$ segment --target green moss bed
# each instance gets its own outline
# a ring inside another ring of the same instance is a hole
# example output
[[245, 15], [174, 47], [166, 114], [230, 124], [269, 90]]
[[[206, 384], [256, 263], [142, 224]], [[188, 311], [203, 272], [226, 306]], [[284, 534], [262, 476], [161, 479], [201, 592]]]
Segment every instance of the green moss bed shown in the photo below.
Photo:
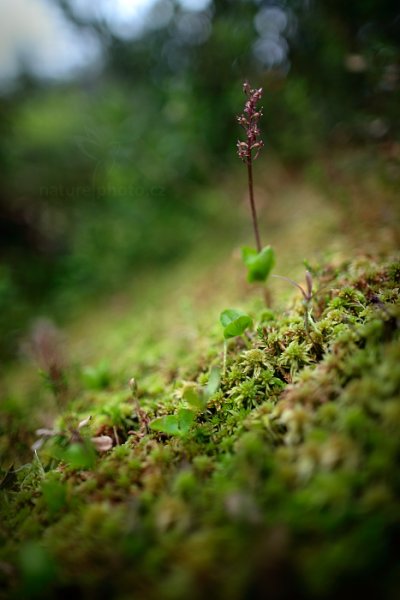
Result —
[[[78, 392], [67, 394], [69, 382], [47, 373], [60, 409], [51, 430], [37, 433], [36, 451], [27, 463], [9, 465], [1, 470], [0, 598], [180, 599], [317, 598], [363, 597], [396, 599], [400, 597], [400, 315], [399, 302], [400, 264], [394, 260], [361, 257], [338, 267], [327, 265], [313, 270], [312, 322], [307, 324], [301, 294], [285, 312], [248, 304], [255, 325], [248, 333], [229, 342], [226, 372], [222, 372], [222, 333], [218, 325], [210, 332], [203, 357], [194, 365], [188, 345], [186, 360], [192, 362], [184, 377], [172, 370], [158, 379], [157, 366], [135, 365], [136, 383], [112, 386], [105, 366], [84, 372]], [[3, 419], [3, 443], [18, 444], [18, 433]], [[154, 422], [167, 424], [165, 432], [153, 428]]]

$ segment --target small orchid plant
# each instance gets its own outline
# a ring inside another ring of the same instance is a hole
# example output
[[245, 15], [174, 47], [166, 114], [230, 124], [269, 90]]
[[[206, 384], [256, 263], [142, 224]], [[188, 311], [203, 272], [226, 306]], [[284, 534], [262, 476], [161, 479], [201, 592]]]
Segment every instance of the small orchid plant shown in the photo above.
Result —
[[254, 197], [253, 172], [253, 161], [256, 160], [264, 144], [260, 136], [259, 122], [262, 115], [262, 107], [258, 108], [258, 104], [261, 99], [263, 91], [262, 88], [252, 89], [247, 81], [243, 85], [243, 90], [247, 98], [244, 108], [243, 113], [237, 116], [237, 120], [239, 124], [245, 130], [246, 140], [238, 140], [237, 145], [238, 156], [247, 165], [249, 198], [252, 217], [252, 221], [256, 244], [256, 249], [249, 247], [242, 248], [242, 255], [243, 261], [248, 270], [248, 279], [250, 282], [261, 281], [265, 281], [273, 267], [275, 260], [274, 250], [269, 246], [262, 247], [258, 224], [258, 221]]

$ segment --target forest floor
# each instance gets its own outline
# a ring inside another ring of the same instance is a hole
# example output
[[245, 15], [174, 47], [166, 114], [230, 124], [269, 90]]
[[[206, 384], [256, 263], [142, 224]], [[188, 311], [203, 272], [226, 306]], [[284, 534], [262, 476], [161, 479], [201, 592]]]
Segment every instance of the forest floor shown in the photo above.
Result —
[[[274, 272], [304, 284], [304, 259], [313, 275], [314, 294], [309, 324], [300, 293], [284, 280], [269, 279], [267, 297], [262, 286], [247, 284], [239, 248], [252, 238], [241, 173], [227, 176], [211, 191], [204, 191], [205, 203], [218, 205], [215, 228], [200, 235], [190, 256], [165, 271], [151, 272], [127, 283], [119, 294], [90, 306], [61, 333], [43, 321], [31, 342], [32, 361], [17, 365], [4, 376], [0, 439], [1, 467], [0, 598], [52, 598], [76, 592], [81, 598], [265, 598], [322, 598], [349, 593], [351, 585], [370, 597], [395, 598], [400, 590], [397, 550], [400, 530], [400, 480], [394, 469], [400, 451], [399, 288], [399, 206], [391, 161], [377, 164], [367, 153], [353, 153], [330, 160], [321, 160], [301, 172], [269, 163], [257, 165], [257, 197], [264, 241], [276, 248], [277, 262]], [[227, 367], [223, 370], [223, 334], [218, 315], [226, 308], [244, 309], [255, 323], [244, 335], [229, 341]]]

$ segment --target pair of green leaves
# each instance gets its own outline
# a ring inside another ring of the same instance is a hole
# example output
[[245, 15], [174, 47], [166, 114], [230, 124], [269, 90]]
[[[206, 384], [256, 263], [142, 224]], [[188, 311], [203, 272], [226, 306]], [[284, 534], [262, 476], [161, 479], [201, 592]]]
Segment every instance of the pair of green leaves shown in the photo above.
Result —
[[243, 312], [239, 310], [235, 309], [225, 309], [220, 315], [220, 322], [223, 328], [224, 338], [229, 339], [243, 334], [246, 329], [251, 326], [253, 322], [250, 316]]
[[198, 413], [205, 410], [208, 400], [218, 390], [220, 382], [220, 369], [214, 366], [210, 371], [208, 383], [206, 387], [201, 387], [196, 384], [189, 384], [184, 388], [182, 397], [191, 408], [180, 408], [176, 414], [163, 416], [155, 419], [150, 423], [150, 428], [155, 431], [169, 435], [184, 436], [188, 433], [192, 426]]
[[208, 400], [217, 392], [220, 384], [220, 368], [215, 366], [210, 369], [208, 382], [206, 386], [202, 387], [194, 383], [189, 383], [184, 387], [182, 395], [183, 398], [187, 403], [196, 413], [204, 411], [207, 405]]
[[183, 436], [188, 433], [194, 421], [196, 415], [194, 411], [182, 407], [176, 414], [159, 417], [153, 420], [149, 425], [152, 430], [169, 435]]
[[242, 259], [248, 271], [248, 281], [252, 283], [258, 281], [265, 282], [275, 263], [275, 253], [271, 246], [265, 246], [260, 252], [250, 247], [242, 247]]

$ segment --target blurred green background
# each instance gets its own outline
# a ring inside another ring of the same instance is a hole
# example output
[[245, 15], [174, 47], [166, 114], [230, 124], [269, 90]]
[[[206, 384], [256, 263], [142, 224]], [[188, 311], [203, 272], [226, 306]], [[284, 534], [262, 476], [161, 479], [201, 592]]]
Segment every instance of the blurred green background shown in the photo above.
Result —
[[239, 131], [234, 117], [243, 109], [243, 79], [264, 88], [263, 137], [266, 147], [260, 161], [277, 160], [292, 172], [343, 149], [362, 147], [375, 154], [384, 185], [400, 186], [400, 7], [395, 0], [366, 0], [362, 2], [295, 0], [143, 0], [139, 1], [39, 0], [7, 0], [0, 5], [1, 38], [0, 53], [0, 355], [4, 361], [16, 356], [22, 338], [36, 316], [46, 314], [62, 320], [94, 297], [112, 292], [145, 271], [167, 268], [212, 232], [223, 237], [227, 205], [220, 206], [212, 194], [198, 195], [242, 168], [234, 150]]

